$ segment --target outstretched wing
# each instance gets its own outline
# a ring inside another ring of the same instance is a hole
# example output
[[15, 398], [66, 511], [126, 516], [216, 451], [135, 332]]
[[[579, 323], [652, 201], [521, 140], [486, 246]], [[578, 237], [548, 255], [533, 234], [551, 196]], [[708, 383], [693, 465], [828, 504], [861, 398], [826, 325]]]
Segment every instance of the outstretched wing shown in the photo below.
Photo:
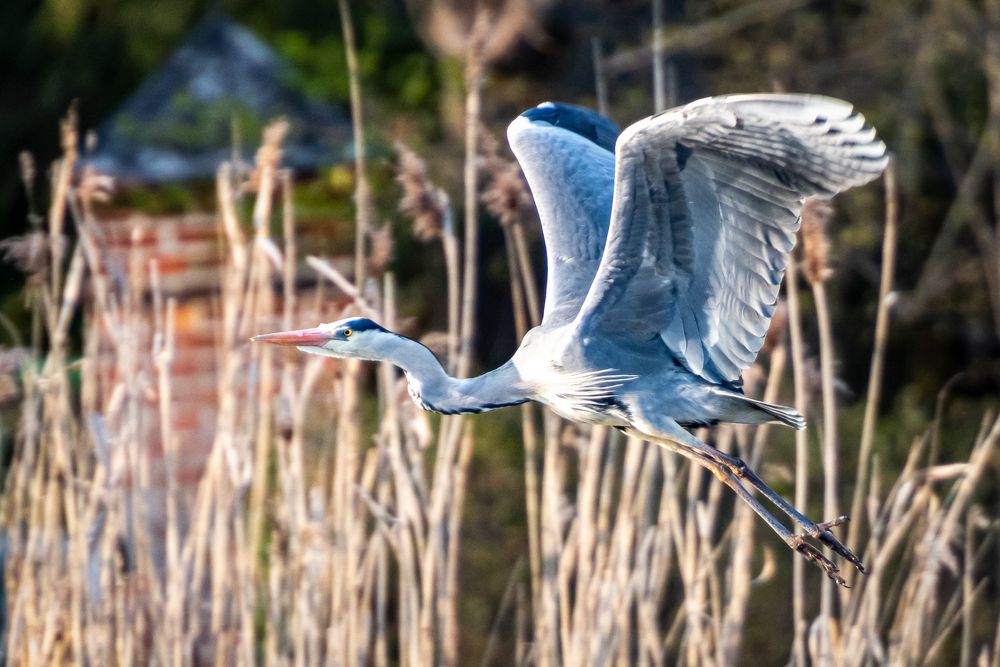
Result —
[[602, 116], [582, 107], [559, 103], [545, 103], [522, 113], [508, 128], [508, 141], [525, 174], [539, 213], [547, 255], [547, 277], [543, 324], [557, 324], [573, 321], [596, 273], [606, 242], [611, 213], [614, 176], [614, 144], [619, 131], [616, 125]]
[[794, 244], [803, 197], [826, 197], [877, 178], [887, 163], [885, 146], [848, 102], [818, 96], [761, 94], [709, 98], [647, 118], [626, 129], [617, 143], [614, 201], [608, 243], [598, 272], [575, 322], [583, 338], [596, 331], [632, 332], [641, 336], [660, 336], [672, 352], [693, 372], [713, 382], [736, 381], [757, 356], [775, 306], [788, 255]]

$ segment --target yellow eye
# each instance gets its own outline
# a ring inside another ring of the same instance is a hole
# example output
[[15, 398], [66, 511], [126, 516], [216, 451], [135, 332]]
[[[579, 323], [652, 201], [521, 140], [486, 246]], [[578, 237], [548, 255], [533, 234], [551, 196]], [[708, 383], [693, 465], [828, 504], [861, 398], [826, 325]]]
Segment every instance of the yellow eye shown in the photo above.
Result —
[[349, 338], [353, 333], [352, 329], [348, 328], [343, 331], [343, 334], [345, 338]]

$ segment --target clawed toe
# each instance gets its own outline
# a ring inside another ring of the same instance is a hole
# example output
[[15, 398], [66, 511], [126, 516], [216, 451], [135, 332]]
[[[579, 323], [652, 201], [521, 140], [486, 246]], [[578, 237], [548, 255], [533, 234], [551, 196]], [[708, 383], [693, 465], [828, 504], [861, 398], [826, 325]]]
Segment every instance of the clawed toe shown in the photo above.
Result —
[[[864, 575], [866, 571], [860, 559], [833, 535], [832, 529], [849, 521], [849, 517], [845, 515], [826, 522], [814, 523], [786, 500], [767, 486], [741, 459], [730, 456], [702, 444], [700, 451], [708, 451], [698, 459], [722, 481], [734, 490], [743, 501], [749, 504], [791, 548], [824, 570], [827, 576], [842, 586], [848, 587], [837, 565], [823, 554], [810, 540], [818, 541], [849, 562]], [[745, 480], [791, 519], [803, 531], [799, 534], [793, 534], [746, 491], [740, 480]]]
[[[849, 522], [849, 517], [845, 515], [829, 521], [807, 526], [806, 534], [798, 536], [802, 540], [809, 538], [818, 540], [849, 562], [862, 574], [867, 574], [864, 565], [855, 553], [836, 538], [830, 529]], [[829, 576], [840, 584], [845, 585], [843, 578], [838, 575], [834, 576], [825, 565], [821, 565]], [[796, 550], [806, 554], [801, 548], [795, 546]], [[816, 562], [815, 558], [806, 555], [811, 561]]]
[[831, 528], [848, 523], [850, 519], [848, 515], [843, 515], [835, 519], [829, 521], [816, 524], [816, 527], [822, 531], [829, 531]]
[[806, 542], [804, 536], [797, 536], [791, 545], [794, 550], [802, 554], [806, 559], [820, 567], [826, 572], [827, 576], [841, 586], [848, 588], [847, 584], [844, 578], [840, 575], [840, 571], [836, 564], [827, 558], [817, 549]]

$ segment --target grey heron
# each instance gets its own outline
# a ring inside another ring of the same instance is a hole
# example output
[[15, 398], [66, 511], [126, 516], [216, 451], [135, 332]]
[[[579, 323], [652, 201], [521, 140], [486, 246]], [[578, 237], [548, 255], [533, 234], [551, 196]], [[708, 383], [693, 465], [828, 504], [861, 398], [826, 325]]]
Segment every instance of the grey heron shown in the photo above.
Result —
[[[786, 543], [843, 585], [838, 567], [811, 543], [824, 544], [864, 573], [862, 561], [829, 530], [846, 518], [815, 524], [764, 483], [743, 461], [698, 439], [689, 428], [725, 422], [746, 424], [781, 423], [801, 430], [806, 420], [792, 408], [761, 402], [742, 394], [742, 371], [752, 364], [763, 342], [777, 299], [789, 252], [793, 249], [804, 197], [827, 197], [875, 179], [887, 164], [886, 147], [848, 102], [825, 97], [785, 93], [712, 97], [648, 117], [619, 132], [615, 124], [590, 110], [570, 104], [544, 103], [519, 115], [508, 127], [508, 141], [525, 174], [539, 213], [547, 255], [547, 283], [542, 323], [527, 333], [509, 362], [476, 378], [451, 378], [430, 350], [365, 318], [352, 318], [301, 330], [259, 335], [252, 339], [328, 356], [392, 362], [404, 371], [412, 399], [424, 409], [446, 414], [478, 413], [530, 401], [540, 402], [571, 421], [608, 425], [675, 451], [706, 467], [750, 505]], [[800, 532], [793, 532], [748, 491], [747, 484], [787, 515]]]

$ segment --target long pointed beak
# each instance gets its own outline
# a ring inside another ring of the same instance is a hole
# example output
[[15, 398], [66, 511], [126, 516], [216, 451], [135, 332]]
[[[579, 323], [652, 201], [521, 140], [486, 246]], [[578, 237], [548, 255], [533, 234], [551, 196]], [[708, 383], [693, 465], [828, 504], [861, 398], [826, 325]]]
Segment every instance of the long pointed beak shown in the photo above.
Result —
[[332, 338], [328, 334], [317, 328], [305, 329], [279, 332], [256, 335], [251, 338], [251, 341], [287, 346], [321, 346]]

